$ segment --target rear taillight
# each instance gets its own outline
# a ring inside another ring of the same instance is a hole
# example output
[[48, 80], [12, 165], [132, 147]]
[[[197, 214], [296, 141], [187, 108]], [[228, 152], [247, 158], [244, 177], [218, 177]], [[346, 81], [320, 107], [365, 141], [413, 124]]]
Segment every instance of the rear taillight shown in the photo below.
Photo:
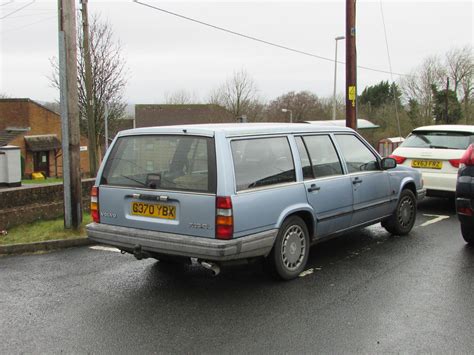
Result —
[[408, 158], [401, 156], [395, 155], [391, 155], [388, 157], [395, 159], [397, 163], [397, 164], [401, 164]]
[[216, 197], [216, 231], [215, 235], [216, 239], [222, 239], [227, 240], [232, 238], [233, 234], [233, 220], [232, 205], [232, 201], [230, 197]]
[[448, 161], [450, 162], [449, 163], [455, 168], [459, 168], [460, 163], [460, 159], [452, 159]]
[[474, 144], [471, 144], [468, 148], [463, 155], [460, 160], [460, 165], [465, 166], [474, 166]]
[[99, 204], [99, 189], [97, 186], [93, 186], [91, 190], [91, 200], [90, 209], [92, 218], [94, 222], [99, 223], [100, 223]]
[[467, 207], [458, 207], [457, 209], [457, 213], [463, 215], [469, 216], [473, 216], [473, 210], [471, 208]]

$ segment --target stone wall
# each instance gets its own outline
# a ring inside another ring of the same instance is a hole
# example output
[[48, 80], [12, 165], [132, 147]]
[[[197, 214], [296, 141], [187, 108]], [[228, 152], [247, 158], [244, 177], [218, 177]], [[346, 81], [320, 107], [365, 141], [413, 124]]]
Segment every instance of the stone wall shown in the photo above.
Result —
[[[8, 229], [21, 224], [32, 222], [36, 220], [57, 218], [63, 215], [63, 187], [62, 183], [58, 183], [32, 187], [24, 186], [22, 187], [0, 190], [0, 230]], [[95, 179], [83, 179], [82, 185], [83, 210], [88, 212], [90, 201], [90, 190], [94, 183]]]

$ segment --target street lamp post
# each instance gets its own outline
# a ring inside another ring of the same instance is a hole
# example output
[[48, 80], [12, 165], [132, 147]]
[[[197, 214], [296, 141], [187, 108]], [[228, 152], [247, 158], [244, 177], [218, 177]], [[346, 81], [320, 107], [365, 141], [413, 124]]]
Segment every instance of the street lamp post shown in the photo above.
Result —
[[343, 36], [337, 36], [339, 37], [335, 37], [335, 56], [334, 75], [334, 80], [333, 99], [333, 106], [332, 119], [335, 120], [336, 118], [336, 90], [337, 70], [337, 54], [338, 40], [342, 40], [346, 38]]
[[290, 123], [293, 123], [292, 110], [290, 110], [285, 108], [284, 107], [281, 111], [285, 113], [288, 112], [290, 113]]

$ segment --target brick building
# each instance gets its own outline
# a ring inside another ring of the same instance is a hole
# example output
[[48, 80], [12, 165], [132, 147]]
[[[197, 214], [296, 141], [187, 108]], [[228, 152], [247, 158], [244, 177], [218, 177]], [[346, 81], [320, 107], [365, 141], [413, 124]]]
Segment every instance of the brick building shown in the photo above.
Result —
[[[7, 99], [0, 99], [0, 131], [8, 130], [10, 128], [30, 128], [24, 135], [18, 136], [9, 142], [9, 144], [20, 147], [22, 156], [24, 160], [24, 176], [30, 176], [32, 172], [43, 172], [47, 177], [62, 176], [61, 124], [61, 120], [60, 115], [53, 111], [30, 99], [25, 98]], [[89, 160], [87, 148], [88, 142], [86, 137], [81, 136], [80, 141], [81, 150], [80, 155], [81, 174], [85, 176], [89, 175]]]
[[135, 117], [136, 127], [165, 126], [171, 125], [190, 124], [215, 123], [226, 123], [237, 122], [232, 114], [224, 108], [218, 105], [210, 104], [185, 104], [181, 105], [161, 104], [139, 104], [135, 106]]

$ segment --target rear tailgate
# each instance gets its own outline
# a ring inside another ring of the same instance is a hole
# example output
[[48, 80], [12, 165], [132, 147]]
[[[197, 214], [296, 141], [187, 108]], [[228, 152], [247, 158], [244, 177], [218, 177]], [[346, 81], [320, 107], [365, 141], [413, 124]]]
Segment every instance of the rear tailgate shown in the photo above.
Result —
[[216, 171], [214, 138], [189, 135], [162, 135], [146, 135], [124, 136], [117, 139], [107, 159], [100, 179], [99, 192], [99, 201], [100, 223], [140, 229], [201, 237], [214, 238], [216, 203]]
[[463, 150], [448, 149], [430, 149], [410, 148], [398, 147], [395, 153], [397, 155], [407, 159], [400, 165], [413, 167], [421, 172], [436, 173], [457, 174], [460, 159], [463, 153]]
[[142, 190], [101, 185], [99, 189], [99, 200], [100, 222], [106, 224], [186, 235], [214, 238], [215, 210], [215, 195], [201, 194], [193, 194], [169, 191], [151, 190]]

